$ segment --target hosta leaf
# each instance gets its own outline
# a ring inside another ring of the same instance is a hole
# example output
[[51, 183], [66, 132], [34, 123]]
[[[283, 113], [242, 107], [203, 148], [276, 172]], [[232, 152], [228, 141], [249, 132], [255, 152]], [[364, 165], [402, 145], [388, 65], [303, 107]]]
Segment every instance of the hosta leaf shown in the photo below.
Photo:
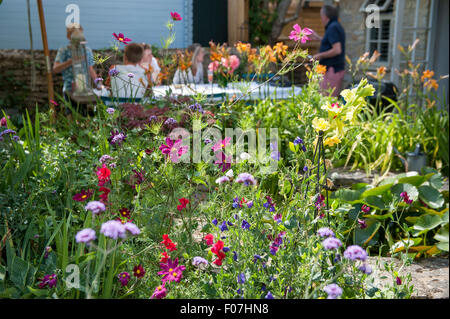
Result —
[[439, 208], [443, 206], [445, 202], [444, 198], [440, 192], [434, 188], [430, 186], [424, 185], [426, 186], [421, 186], [418, 188], [419, 194], [420, 199], [426, 203], [429, 207], [434, 208]]
[[381, 195], [391, 188], [391, 186], [394, 184], [389, 183], [391, 184], [387, 184], [380, 186], [375, 187], [365, 191], [361, 194], [362, 199], [363, 198], [371, 196], [376, 196]]
[[392, 194], [400, 199], [400, 194], [405, 191], [408, 195], [408, 197], [414, 201], [418, 199], [419, 193], [416, 187], [410, 184], [404, 183], [401, 183], [394, 185], [391, 189]]

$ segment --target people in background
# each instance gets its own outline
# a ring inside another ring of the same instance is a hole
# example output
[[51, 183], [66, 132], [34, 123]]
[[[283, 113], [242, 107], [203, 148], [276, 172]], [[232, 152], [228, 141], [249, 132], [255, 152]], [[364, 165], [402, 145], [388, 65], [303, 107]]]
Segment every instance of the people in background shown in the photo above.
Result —
[[143, 46], [144, 50], [143, 57], [140, 63], [141, 67], [143, 67], [146, 71], [146, 72], [151, 74], [151, 79], [152, 83], [157, 84], [158, 80], [158, 76], [161, 70], [158, 63], [157, 59], [153, 56], [152, 51], [152, 49], [150, 45], [144, 43]]
[[140, 64], [144, 54], [144, 48], [141, 44], [135, 43], [131, 43], [126, 46], [124, 50], [123, 65], [112, 65], [109, 71], [109, 80], [111, 87], [111, 93], [113, 98], [139, 99], [143, 97], [147, 88], [147, 87], [151, 80], [151, 76]]
[[338, 21], [338, 12], [336, 8], [332, 6], [326, 5], [321, 8], [320, 14], [322, 23], [325, 27], [325, 33], [323, 37], [320, 37], [314, 30], [313, 32], [312, 39], [319, 40], [321, 41], [319, 52], [313, 58], [319, 61], [320, 64], [326, 66], [327, 70], [321, 83], [321, 89], [324, 91], [329, 89], [333, 89], [332, 96], [338, 96], [342, 89], [342, 83], [345, 73], [345, 32], [342, 26]]
[[204, 51], [200, 44], [194, 43], [188, 47], [188, 52], [192, 53], [192, 62], [191, 67], [184, 71], [183, 71], [178, 68], [175, 73], [173, 80], [173, 84], [179, 84], [192, 83], [199, 84], [204, 83], [203, 63], [204, 55]]
[[[55, 60], [53, 67], [53, 74], [62, 73], [63, 79], [63, 95], [65, 99], [69, 101], [70, 97], [68, 93], [73, 91], [73, 87], [74, 79], [72, 67], [72, 52], [70, 42], [67, 46], [59, 48]], [[86, 57], [88, 66], [88, 70], [89, 74], [94, 82], [97, 78], [97, 74], [94, 68], [94, 61], [93, 54], [92, 50], [88, 47], [86, 47]], [[77, 31], [83, 31], [81, 25], [73, 23], [73, 24], [68, 25], [66, 29], [67, 33], [67, 39], [70, 41], [73, 33]]]

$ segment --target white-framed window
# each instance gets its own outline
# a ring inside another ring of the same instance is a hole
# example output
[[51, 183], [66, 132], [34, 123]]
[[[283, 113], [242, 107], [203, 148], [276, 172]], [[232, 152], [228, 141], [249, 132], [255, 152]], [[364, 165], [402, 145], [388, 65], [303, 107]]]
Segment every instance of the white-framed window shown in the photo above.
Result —
[[360, 11], [365, 12], [368, 5], [377, 5], [379, 8], [379, 28], [374, 27], [368, 28], [366, 26], [366, 44], [365, 46], [366, 52], [369, 52], [371, 57], [375, 49], [380, 55], [374, 66], [381, 65], [390, 65], [391, 61], [392, 43], [394, 24], [394, 0], [367, 0], [361, 5]]

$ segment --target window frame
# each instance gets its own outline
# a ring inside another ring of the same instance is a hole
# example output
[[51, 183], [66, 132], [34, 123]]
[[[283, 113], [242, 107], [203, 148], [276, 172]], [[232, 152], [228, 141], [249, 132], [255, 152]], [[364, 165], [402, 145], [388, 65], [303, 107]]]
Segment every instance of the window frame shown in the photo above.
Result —
[[[371, 40], [371, 29], [365, 27], [365, 51], [370, 53], [370, 44], [373, 42], [377, 43], [377, 50], [380, 54], [382, 50], [379, 50], [381, 43], [388, 43], [387, 61], [380, 61], [378, 58], [373, 64], [370, 69], [372, 70], [377, 68], [381, 66], [385, 66], [389, 68], [391, 67], [392, 59], [392, 54], [393, 32], [393, 27], [394, 27], [393, 23], [395, 19], [393, 12], [386, 13], [380, 11], [380, 30], [378, 33], [378, 40]], [[380, 39], [382, 32], [381, 33], [382, 26], [381, 22], [384, 20], [389, 20], [389, 39], [385, 40]], [[368, 16], [366, 14], [365, 18]]]

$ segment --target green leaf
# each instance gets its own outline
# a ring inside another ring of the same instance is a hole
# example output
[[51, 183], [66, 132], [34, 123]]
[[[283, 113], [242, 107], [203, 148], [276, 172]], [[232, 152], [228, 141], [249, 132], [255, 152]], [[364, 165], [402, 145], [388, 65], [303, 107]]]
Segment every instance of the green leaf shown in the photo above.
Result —
[[351, 203], [360, 199], [361, 191], [357, 191], [349, 189], [347, 189], [343, 188], [345, 189], [340, 189], [335, 192], [332, 193], [332, 198], [338, 198], [341, 200], [346, 201]]
[[399, 179], [398, 182], [399, 183], [407, 183], [417, 187], [421, 185], [433, 176], [433, 174], [428, 174], [424, 176], [422, 176], [418, 175], [405, 177]]
[[382, 224], [378, 221], [374, 219], [370, 219], [366, 221], [368, 227], [364, 229], [360, 229], [359, 227], [356, 228], [353, 235], [354, 243], [361, 246], [369, 245], [369, 246], [377, 244], [379, 235], [378, 232], [379, 229]]
[[443, 187], [444, 183], [442, 175], [439, 173], [435, 174], [433, 174], [429, 180], [430, 185], [436, 189], [439, 190]]
[[13, 259], [10, 269], [8, 269], [10, 276], [9, 275], [10, 280], [14, 283], [17, 288], [23, 289], [25, 286], [27, 278], [27, 275], [30, 268], [30, 264], [26, 261], [20, 258], [21, 257], [14, 256]]
[[419, 187], [419, 195], [420, 199], [426, 203], [429, 207], [437, 209], [443, 206], [445, 202], [444, 198], [440, 192], [434, 188], [430, 186], [425, 185]]
[[414, 201], [418, 199], [419, 193], [416, 187], [410, 184], [404, 183], [401, 183], [394, 185], [391, 189], [392, 194], [396, 196], [400, 199], [400, 195], [402, 192], [406, 192], [408, 194], [409, 198], [413, 200]]
[[420, 231], [414, 235], [417, 236], [421, 235], [421, 234], [433, 229], [441, 224], [441, 219], [439, 216], [426, 214], [421, 216], [413, 227], [413, 229]]
[[364, 191], [361, 195], [362, 199], [363, 198], [371, 196], [376, 196], [381, 195], [391, 188], [391, 187], [393, 184], [391, 182], [390, 184], [386, 184], [381, 186], [375, 187], [371, 189]]
[[294, 142], [289, 142], [289, 148], [293, 153], [297, 153], [297, 152], [299, 148], [297, 144], [297, 146], [292, 143]]
[[436, 244], [436, 247], [441, 250], [444, 251], [449, 252], [449, 243], [447, 242], [438, 242], [440, 243]]
[[446, 228], [442, 228], [434, 237], [435, 240], [442, 242], [449, 242], [449, 232], [448, 227]]
[[367, 205], [378, 208], [378, 209], [382, 210], [387, 209], [387, 207], [385, 203], [381, 197], [377, 196], [368, 196], [368, 197], [364, 199], [364, 201]]
[[48, 289], [36, 289], [29, 286], [27, 286], [28, 290], [34, 295], [38, 297], [43, 297], [48, 295], [49, 291]]
[[391, 217], [392, 217], [393, 212], [389, 212], [389, 213], [383, 215], [367, 214], [362, 216], [365, 218], [371, 218], [379, 220], [385, 220]]

